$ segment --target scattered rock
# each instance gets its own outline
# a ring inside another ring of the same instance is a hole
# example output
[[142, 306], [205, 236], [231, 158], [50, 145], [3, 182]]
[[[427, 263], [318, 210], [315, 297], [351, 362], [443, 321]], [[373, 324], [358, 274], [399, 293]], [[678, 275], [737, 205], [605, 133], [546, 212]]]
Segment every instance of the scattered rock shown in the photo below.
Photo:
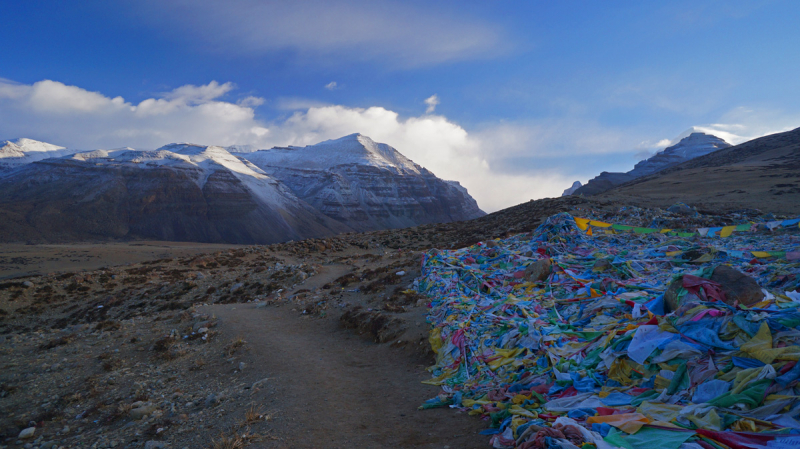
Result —
[[208, 328], [210, 325], [210, 321], [201, 321], [196, 323], [195, 323], [192, 328], [193, 331], [196, 332], [201, 328]]
[[264, 385], [268, 382], [269, 378], [265, 378], [255, 382], [251, 385], [251, 389], [256, 389], [254, 388], [260, 387]]
[[552, 271], [552, 265], [551, 260], [549, 258], [536, 261], [525, 269], [525, 278], [532, 282], [541, 282], [547, 280], [547, 279]]
[[205, 400], [205, 406], [207, 407], [211, 407], [217, 404], [219, 401], [218, 397], [214, 394], [213, 393], [209, 395], [208, 395]]
[[129, 413], [132, 419], [139, 420], [143, 418], [157, 410], [157, 407], [154, 405], [147, 405], [136, 408], [131, 409]]
[[242, 288], [244, 285], [243, 283], [239, 282], [240, 283], [235, 283], [230, 289], [230, 293], [235, 293], [242, 289]]
[[151, 441], [147, 441], [144, 445], [144, 449], [163, 449], [167, 447], [168, 445], [166, 442], [162, 441], [149, 440]]
[[22, 440], [29, 439], [34, 437], [36, 428], [34, 427], [29, 427], [23, 430], [22, 430], [18, 436], [18, 439]]

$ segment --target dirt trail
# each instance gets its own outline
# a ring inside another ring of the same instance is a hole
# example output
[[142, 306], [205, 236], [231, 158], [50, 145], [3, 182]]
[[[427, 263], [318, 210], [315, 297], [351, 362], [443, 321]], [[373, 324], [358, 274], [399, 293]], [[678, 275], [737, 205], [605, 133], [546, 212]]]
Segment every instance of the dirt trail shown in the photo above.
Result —
[[259, 378], [269, 378], [263, 391], [254, 392], [252, 399], [265, 405], [265, 410], [276, 414], [274, 434], [284, 440], [259, 443], [262, 447], [319, 448], [373, 448], [392, 447], [415, 448], [459, 448], [486, 447], [487, 438], [475, 434], [485, 427], [484, 423], [449, 409], [420, 411], [416, 408], [425, 400], [437, 395], [438, 388], [421, 384], [429, 375], [425, 370], [424, 361], [387, 345], [375, 344], [339, 327], [335, 320], [305, 319], [287, 308], [258, 308], [250, 304], [208, 306], [203, 308], [219, 317], [219, 329], [224, 339], [242, 335], [247, 341], [248, 373], [258, 373]]

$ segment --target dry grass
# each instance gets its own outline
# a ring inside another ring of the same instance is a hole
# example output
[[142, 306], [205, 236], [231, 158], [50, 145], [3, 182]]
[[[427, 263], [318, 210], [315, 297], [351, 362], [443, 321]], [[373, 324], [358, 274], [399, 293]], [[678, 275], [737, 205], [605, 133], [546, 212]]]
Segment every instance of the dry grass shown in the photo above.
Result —
[[255, 433], [251, 433], [249, 428], [246, 428], [243, 432], [237, 432], [236, 430], [232, 430], [229, 437], [221, 433], [219, 439], [212, 439], [211, 448], [209, 449], [238, 449], [243, 448], [251, 443], [263, 440], [263, 439], [278, 440], [279, 438], [269, 434], [263, 435]]
[[117, 408], [117, 412], [122, 415], [126, 415], [129, 413], [132, 408], [132, 404], [126, 403], [121, 403]]
[[201, 370], [205, 367], [206, 363], [204, 359], [202, 358], [198, 358], [194, 360], [192, 365], [188, 368], [190, 372], [191, 371], [196, 371]]
[[229, 356], [235, 353], [247, 343], [242, 336], [238, 336], [225, 346], [225, 353]]
[[260, 420], [264, 419], [264, 415], [255, 405], [251, 405], [251, 406], [245, 413], [245, 420], [244, 425], [249, 425], [254, 423]]
[[239, 449], [245, 447], [245, 440], [239, 434], [235, 434], [229, 438], [221, 434], [219, 439], [212, 439], [211, 449]]

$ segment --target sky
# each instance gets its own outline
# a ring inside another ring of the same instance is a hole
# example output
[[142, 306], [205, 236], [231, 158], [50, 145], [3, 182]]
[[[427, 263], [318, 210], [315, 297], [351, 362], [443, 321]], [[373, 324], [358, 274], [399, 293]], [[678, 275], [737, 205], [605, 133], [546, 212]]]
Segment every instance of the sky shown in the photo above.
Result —
[[392, 146], [441, 178], [458, 180], [488, 213], [536, 198], [557, 196], [575, 180], [584, 182], [603, 171], [624, 171], [692, 131], [710, 132], [734, 144], [771, 133], [800, 128], [800, 4], [794, 0], [619, 2], [573, 2], [489, 0], [429, 1], [334, 0], [312, 1], [198, 0], [38, 1], [0, 2], [0, 140], [25, 137], [78, 149], [119, 148], [153, 149], [175, 141], [212, 145], [252, 145], [257, 148], [311, 144], [357, 132]]

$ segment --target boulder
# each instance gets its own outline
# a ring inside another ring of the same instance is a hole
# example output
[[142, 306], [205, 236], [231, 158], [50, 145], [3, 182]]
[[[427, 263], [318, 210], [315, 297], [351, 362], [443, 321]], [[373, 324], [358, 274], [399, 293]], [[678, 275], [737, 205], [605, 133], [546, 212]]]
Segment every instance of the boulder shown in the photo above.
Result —
[[547, 279], [552, 271], [552, 261], [548, 258], [539, 260], [528, 266], [525, 270], [524, 278], [531, 282], [541, 282], [547, 280]]
[[[763, 300], [765, 296], [761, 287], [754, 279], [737, 270], [725, 265], [719, 265], [713, 270], [710, 280], [719, 284], [726, 297], [725, 302], [730, 305], [738, 304], [742, 305], [749, 306]], [[683, 281], [682, 276], [673, 281], [666, 290], [664, 297], [664, 301], [668, 312], [676, 310], [688, 299], [698, 298], [690, 293], [683, 297], [683, 301], [679, 302], [678, 295], [682, 287]]]
[[725, 265], [720, 265], [715, 268], [710, 280], [720, 283], [724, 292], [725, 292], [728, 304], [733, 305], [735, 301], [742, 305], [750, 306], [763, 300], [765, 296], [761, 286], [751, 277], [735, 269]]
[[674, 204], [667, 209], [669, 212], [681, 215], [695, 215], [695, 210], [691, 207], [684, 203], [678, 203]]
[[595, 272], [604, 272], [613, 269], [613, 266], [610, 260], [606, 259], [599, 259], [593, 264], [592, 271]]

